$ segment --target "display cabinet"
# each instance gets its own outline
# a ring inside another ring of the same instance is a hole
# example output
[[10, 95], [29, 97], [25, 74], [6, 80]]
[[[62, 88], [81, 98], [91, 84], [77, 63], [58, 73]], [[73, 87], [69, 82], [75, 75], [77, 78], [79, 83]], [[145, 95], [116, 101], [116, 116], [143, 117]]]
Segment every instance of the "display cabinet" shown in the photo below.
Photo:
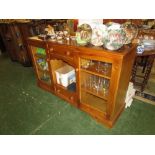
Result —
[[[47, 89], [52, 93], [64, 99], [73, 105], [91, 115], [92, 117], [101, 122], [111, 128], [123, 110], [125, 106], [125, 99], [126, 93], [130, 79], [131, 71], [135, 55], [135, 51], [136, 45], [124, 46], [120, 49], [116, 51], [111, 51], [107, 50], [102, 47], [96, 47], [89, 45], [86, 47], [80, 46], [76, 44], [76, 41], [53, 42], [49, 40], [45, 41], [39, 40], [36, 36], [28, 40], [32, 55], [35, 69], [37, 74], [38, 83], [40, 87], [44, 88], [48, 85], [50, 89]], [[46, 59], [48, 63], [48, 73], [50, 79], [50, 83], [43, 82], [39, 77], [39, 70], [38, 63], [38, 53], [36, 57], [36, 52], [38, 48], [43, 48], [46, 52]]]

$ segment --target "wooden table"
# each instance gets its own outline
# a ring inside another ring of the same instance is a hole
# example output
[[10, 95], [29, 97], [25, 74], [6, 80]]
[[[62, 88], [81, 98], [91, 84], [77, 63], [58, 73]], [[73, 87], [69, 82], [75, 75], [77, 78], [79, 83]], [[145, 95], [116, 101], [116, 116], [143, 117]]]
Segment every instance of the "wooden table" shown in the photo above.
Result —
[[[137, 54], [136, 58], [135, 59], [134, 65], [132, 71], [132, 76], [131, 80], [135, 85], [139, 85], [141, 88], [140, 87], [141, 91], [141, 92], [145, 90], [144, 89], [149, 79], [149, 78], [153, 64], [155, 56], [155, 50], [151, 50], [149, 51], [145, 51], [141, 54]], [[137, 75], [137, 68], [138, 66], [142, 66], [143, 68], [142, 73], [144, 73], [144, 75]], [[142, 81], [142, 83], [136, 82], [135, 78], [137, 77], [144, 79]]]

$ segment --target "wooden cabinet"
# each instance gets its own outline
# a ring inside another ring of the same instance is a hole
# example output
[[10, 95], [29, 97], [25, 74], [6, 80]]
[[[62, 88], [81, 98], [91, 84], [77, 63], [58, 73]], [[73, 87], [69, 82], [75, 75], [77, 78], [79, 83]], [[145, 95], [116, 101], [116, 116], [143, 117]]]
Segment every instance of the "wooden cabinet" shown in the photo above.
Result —
[[12, 31], [12, 24], [10, 23], [1, 23], [0, 26], [0, 33], [6, 49], [6, 51], [10, 57], [12, 61], [18, 61], [18, 54], [16, 48], [14, 44], [14, 39]]
[[[89, 46], [87, 47], [78, 46], [75, 42], [65, 42], [59, 43], [48, 41], [40, 41], [37, 37], [29, 38], [29, 48], [30, 46], [37, 77], [38, 85], [44, 89], [48, 90], [58, 96], [64, 99], [73, 105], [82, 110], [86, 112], [96, 119], [111, 128], [123, 110], [125, 105], [125, 98], [130, 78], [131, 71], [135, 55], [135, 45], [130, 46], [125, 46], [117, 51], [110, 51], [100, 47]], [[36, 56], [36, 52], [38, 48], [43, 48], [46, 52], [46, 60], [48, 64], [48, 70], [50, 82], [48, 84], [41, 81], [38, 65], [38, 53]], [[66, 81], [66, 76], [68, 76]], [[67, 85], [65, 83], [67, 80]]]
[[26, 66], [30, 66], [31, 65], [30, 63], [30, 59], [28, 53], [27, 48], [23, 39], [22, 33], [21, 32], [17, 23], [12, 23], [11, 25], [9, 24], [10, 27], [12, 32], [12, 36], [13, 38], [14, 44], [16, 51], [16, 52], [18, 56], [18, 63], [19, 61], [22, 65]]
[[31, 66], [31, 60], [32, 60], [30, 51], [29, 50], [27, 41], [28, 37], [31, 37], [35, 35], [38, 35], [44, 32], [45, 25], [45, 21], [43, 20], [35, 20], [31, 21], [19, 20], [12, 20], [14, 21], [5, 22], [0, 23], [0, 34], [4, 43], [6, 50], [11, 59], [11, 60], [20, 62], [23, 66]]
[[27, 63], [27, 65], [31, 66], [32, 61], [30, 60], [32, 60], [31, 55], [29, 50], [27, 41], [28, 37], [32, 37], [33, 36], [31, 31], [31, 27], [32, 23], [30, 22], [19, 22], [19, 20], [16, 24], [19, 31], [20, 32], [20, 36], [22, 41], [22, 45], [25, 51], [24, 54], [25, 52], [25, 56]]
[[0, 24], [0, 31], [3, 41], [5, 45], [6, 50], [9, 55], [11, 59], [11, 60], [20, 62], [22, 64], [25, 66], [30, 66], [30, 63], [31, 59], [30, 59], [27, 51], [27, 47], [25, 46], [21, 31], [20, 31], [19, 27], [17, 23], [12, 22], [10, 23], [4, 23]]

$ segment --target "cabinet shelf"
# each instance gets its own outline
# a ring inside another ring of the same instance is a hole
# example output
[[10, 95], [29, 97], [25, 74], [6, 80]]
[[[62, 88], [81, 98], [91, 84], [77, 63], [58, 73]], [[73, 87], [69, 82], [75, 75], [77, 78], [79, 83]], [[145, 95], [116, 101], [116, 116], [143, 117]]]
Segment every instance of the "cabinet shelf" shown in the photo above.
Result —
[[95, 75], [101, 77], [108, 79], [110, 79], [111, 78], [109, 74], [107, 75], [105, 75], [99, 72], [99, 73], [94, 70], [96, 69], [92, 70], [88, 69], [83, 69], [82, 67], [81, 71], [84, 72]]
[[95, 91], [94, 93], [92, 89], [86, 88], [88, 89], [82, 88], [82, 92], [83, 91], [87, 93], [91, 94], [100, 98], [106, 101], [107, 101], [107, 97], [109, 96], [105, 95], [100, 91], [97, 93]]
[[39, 79], [44, 83], [48, 85], [52, 84], [51, 83], [51, 80], [50, 79], [48, 80], [43, 79], [45, 78], [40, 77]]
[[34, 56], [38, 58], [41, 58], [46, 59], [46, 55], [35, 53]]
[[[58, 83], [54, 84], [59, 88], [70, 92], [75, 93], [76, 92], [76, 88], [75, 88], [71, 90], [70, 91], [69, 86], [67, 87], [65, 87], [60, 84], [56, 84]], [[70, 85], [71, 85], [71, 84], [70, 83]]]
[[65, 87], [60, 84], [56, 83], [55, 86], [61, 89], [66, 90], [67, 90], [67, 87]]

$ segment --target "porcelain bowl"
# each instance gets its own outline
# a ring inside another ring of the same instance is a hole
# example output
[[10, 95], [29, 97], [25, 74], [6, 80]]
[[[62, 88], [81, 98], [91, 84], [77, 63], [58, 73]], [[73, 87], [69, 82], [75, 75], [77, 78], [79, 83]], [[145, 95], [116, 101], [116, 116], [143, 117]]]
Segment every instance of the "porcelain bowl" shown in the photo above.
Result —
[[121, 48], [124, 44], [126, 40], [126, 35], [122, 28], [121, 29], [121, 25], [116, 23], [110, 23], [112, 24], [108, 25], [107, 31], [107, 35], [103, 38], [103, 44], [104, 44], [103, 46], [108, 49], [111, 50], [117, 50]]

